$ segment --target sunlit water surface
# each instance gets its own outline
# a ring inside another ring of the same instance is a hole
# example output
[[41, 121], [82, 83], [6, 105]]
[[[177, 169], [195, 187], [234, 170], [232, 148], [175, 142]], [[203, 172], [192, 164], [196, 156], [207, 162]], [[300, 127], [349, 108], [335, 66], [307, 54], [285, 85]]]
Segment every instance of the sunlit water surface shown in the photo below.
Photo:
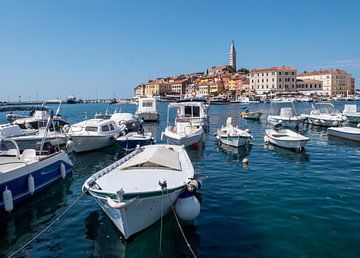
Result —
[[[197, 174], [205, 178], [201, 194], [201, 214], [192, 224], [184, 226], [185, 233], [191, 245], [199, 257], [360, 257], [360, 145], [327, 137], [326, 129], [316, 127], [307, 128], [303, 134], [311, 138], [304, 152], [298, 153], [270, 146], [264, 146], [263, 139], [266, 123], [265, 118], [271, 111], [271, 104], [254, 104], [249, 107], [253, 110], [259, 110], [265, 113], [260, 122], [243, 120], [238, 116], [241, 109], [240, 104], [212, 105], [210, 109], [210, 131], [206, 136], [205, 145], [202, 149], [188, 151]], [[130, 243], [125, 244], [115, 227], [90, 196], [85, 196], [58, 223], [25, 249], [20, 255], [30, 257], [158, 257], [160, 222], [140, 234]], [[67, 208], [81, 193], [81, 186], [89, 176], [123, 156], [116, 145], [101, 150], [70, 156], [74, 164], [73, 175], [20, 204], [10, 215], [0, 217], [0, 256], [8, 256], [44, 228]], [[233, 122], [243, 128], [249, 128], [254, 136], [253, 145], [249, 150], [217, 147], [214, 135], [217, 128], [224, 124], [228, 116], [233, 117]], [[168, 214], [164, 222], [162, 257], [189, 257], [190, 253], [183, 240], [172, 214]], [[82, 120], [86, 111], [88, 117], [106, 109], [106, 104], [62, 105], [61, 114], [72, 123]], [[161, 122], [145, 126], [145, 129], [155, 133], [158, 142], [161, 142], [160, 135], [166, 124], [167, 103], [161, 103], [157, 106], [161, 113]], [[296, 104], [298, 113], [308, 112], [311, 107], [311, 103], [299, 103]], [[122, 111], [135, 111], [135, 105], [121, 105]], [[249, 156], [249, 166], [243, 166], [242, 160], [244, 156]], [[336, 108], [342, 111], [344, 103], [336, 103]], [[0, 122], [5, 122], [4, 113], [0, 118]]]

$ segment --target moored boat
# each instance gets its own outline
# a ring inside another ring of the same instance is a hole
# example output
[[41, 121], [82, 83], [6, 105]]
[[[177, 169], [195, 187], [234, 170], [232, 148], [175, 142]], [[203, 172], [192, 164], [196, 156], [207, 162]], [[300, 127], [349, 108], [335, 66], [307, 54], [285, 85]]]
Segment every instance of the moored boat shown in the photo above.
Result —
[[343, 112], [343, 114], [346, 118], [346, 121], [352, 123], [360, 123], [360, 112], [357, 111], [357, 105], [355, 104], [345, 104]]
[[327, 129], [328, 135], [335, 137], [341, 138], [347, 140], [353, 141], [356, 142], [360, 142], [360, 128], [350, 127], [330, 127]]
[[306, 115], [308, 123], [310, 124], [327, 127], [336, 127], [341, 126], [342, 122], [343, 123], [344, 119], [341, 114], [336, 112], [333, 104], [329, 103], [315, 103], [312, 110], [311, 110], [309, 115]]
[[59, 151], [45, 155], [36, 153], [35, 149], [27, 149], [20, 153], [20, 150], [15, 141], [11, 140], [2, 140], [0, 146], [1, 146], [0, 155], [0, 210], [11, 212], [16, 204], [32, 195], [41, 191], [57, 181], [65, 178], [67, 174], [71, 172], [73, 164], [64, 151]]
[[227, 145], [235, 147], [240, 147], [249, 144], [252, 139], [252, 137], [248, 131], [249, 130], [242, 130], [232, 125], [232, 121], [231, 117], [228, 117], [226, 122], [226, 126], [224, 126], [217, 130], [216, 137], [221, 143]]
[[106, 119], [89, 119], [75, 124], [71, 126], [68, 132], [70, 139], [67, 144], [68, 149], [78, 153], [103, 148], [115, 143], [115, 141], [119, 136], [125, 132], [125, 125], [116, 125], [114, 121]]
[[[118, 161], [98, 172], [85, 181], [82, 190], [93, 196], [99, 205], [126, 239], [143, 230], [155, 223], [175, 206], [177, 213], [182, 219], [192, 220], [200, 213], [200, 205], [196, 197], [190, 193], [198, 184], [193, 180], [194, 174], [194, 170], [185, 149], [181, 146], [163, 145], [150, 145], [138, 148], [133, 152]], [[186, 207], [189, 212], [187, 212], [183, 208], [184, 204]], [[182, 196], [187, 198], [178, 199]]]
[[264, 139], [265, 143], [270, 143], [277, 146], [284, 148], [297, 150], [298, 151], [302, 151], [309, 140], [309, 138], [288, 129], [266, 129]]
[[116, 139], [117, 144], [123, 149], [126, 150], [132, 150], [136, 148], [137, 146], [141, 146], [153, 144], [155, 143], [155, 139], [154, 138], [150, 132], [146, 133], [131, 132], [127, 134]]
[[139, 98], [138, 101], [138, 105], [137, 110], [135, 114], [141, 119], [145, 122], [154, 122], [159, 121], [160, 117], [159, 113], [156, 109], [156, 102], [155, 98]]

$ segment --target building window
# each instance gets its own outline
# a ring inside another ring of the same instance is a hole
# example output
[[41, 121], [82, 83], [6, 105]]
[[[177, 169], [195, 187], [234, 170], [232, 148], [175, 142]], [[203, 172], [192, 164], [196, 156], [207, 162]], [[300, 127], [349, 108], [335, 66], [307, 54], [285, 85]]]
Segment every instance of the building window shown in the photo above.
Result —
[[296, 72], [292, 72], [292, 75], [296, 74], [294, 73]]
[[288, 72], [285, 72], [285, 75], [288, 75]]
[[281, 78], [279, 78], [279, 82], [281, 82]]
[[281, 75], [281, 72], [279, 72], [279, 75]]

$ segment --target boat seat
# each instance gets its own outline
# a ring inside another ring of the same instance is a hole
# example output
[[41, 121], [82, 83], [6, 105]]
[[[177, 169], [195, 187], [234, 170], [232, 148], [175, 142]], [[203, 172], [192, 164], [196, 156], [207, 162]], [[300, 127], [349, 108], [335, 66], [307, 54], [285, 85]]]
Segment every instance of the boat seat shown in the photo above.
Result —
[[36, 155], [36, 151], [33, 149], [25, 149], [22, 154], [20, 160], [26, 162], [32, 161], [36, 160], [37, 156]]

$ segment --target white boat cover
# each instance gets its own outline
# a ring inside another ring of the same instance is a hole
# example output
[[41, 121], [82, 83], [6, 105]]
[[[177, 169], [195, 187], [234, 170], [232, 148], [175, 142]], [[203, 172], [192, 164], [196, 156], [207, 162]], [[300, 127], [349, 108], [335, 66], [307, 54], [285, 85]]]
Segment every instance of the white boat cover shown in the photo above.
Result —
[[175, 170], [181, 170], [181, 166], [178, 152], [167, 148], [163, 146], [160, 146], [156, 148], [147, 148], [135, 156], [123, 165], [122, 169], [127, 169], [137, 167], [164, 167]]

